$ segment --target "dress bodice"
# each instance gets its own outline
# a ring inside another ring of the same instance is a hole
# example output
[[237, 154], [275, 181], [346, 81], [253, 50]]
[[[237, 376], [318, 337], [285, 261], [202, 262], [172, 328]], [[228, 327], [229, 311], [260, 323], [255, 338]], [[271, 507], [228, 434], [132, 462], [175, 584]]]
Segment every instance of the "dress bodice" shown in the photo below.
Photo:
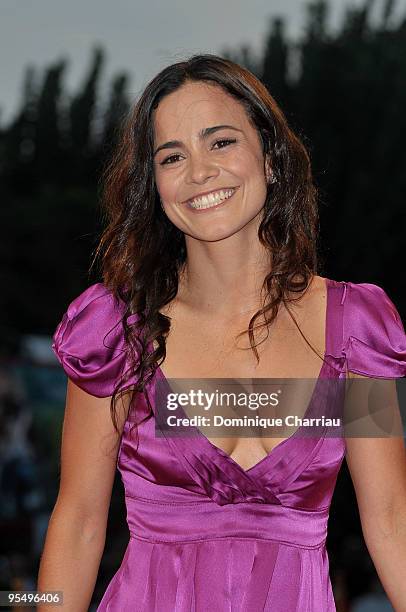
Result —
[[[239, 592], [241, 610], [302, 610], [326, 612], [335, 609], [328, 577], [328, 564], [325, 549], [330, 504], [339, 470], [346, 452], [345, 439], [324, 427], [318, 436], [305, 435], [301, 428], [274, 447], [270, 453], [247, 471], [196, 429], [195, 436], [170, 436], [156, 429], [156, 390], [168, 383], [159, 368], [147, 387], [154, 413], [143, 419], [139, 417], [148, 414], [146, 399], [141, 395], [130, 409], [123, 431], [117, 462], [125, 492], [128, 524], [132, 542], [138, 541], [147, 561], [149, 578], [156, 586], [153, 598], [144, 589], [145, 573], [141, 568], [139, 582], [133, 577], [124, 582], [132, 550], [128, 550], [125, 559], [109, 588], [99, 610], [121, 610], [120, 589], [139, 589], [137, 597], [146, 610], [227, 610]], [[342, 396], [339, 392], [349, 370], [367, 377], [396, 378], [406, 376], [406, 337], [399, 314], [385, 291], [375, 284], [327, 281], [328, 293], [324, 363], [306, 412], [307, 416], [338, 413]], [[53, 349], [66, 373], [80, 388], [97, 397], [109, 397], [119, 382], [120, 374], [126, 369], [128, 357], [122, 331], [123, 305], [100, 283], [91, 286], [72, 302], [55, 332]], [[187, 557], [196, 572], [204, 571], [221, 589], [217, 599], [197, 594], [195, 583], [181, 561]], [[178, 586], [166, 586], [169, 600], [173, 596], [173, 608], [157, 603], [160, 571]], [[303, 583], [305, 562], [314, 570], [308, 585]], [[165, 545], [195, 545], [188, 549], [161, 549], [155, 547]], [[286, 589], [287, 571], [296, 571], [295, 582]], [[199, 543], [214, 543], [222, 548], [202, 548]], [[221, 581], [227, 571], [227, 589]], [[213, 562], [221, 575], [213, 574]], [[107, 602], [118, 607], [103, 607]], [[129, 386], [135, 382], [130, 379], [125, 384]]]

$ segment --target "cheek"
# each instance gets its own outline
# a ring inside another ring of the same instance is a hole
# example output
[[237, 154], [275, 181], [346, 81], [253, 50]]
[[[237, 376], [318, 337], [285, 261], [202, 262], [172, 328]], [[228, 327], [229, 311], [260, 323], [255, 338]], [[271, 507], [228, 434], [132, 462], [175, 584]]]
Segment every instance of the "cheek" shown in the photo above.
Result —
[[158, 172], [155, 175], [155, 182], [158, 193], [161, 199], [166, 202], [171, 201], [174, 199], [176, 191], [176, 184], [173, 179]]
[[232, 157], [227, 165], [229, 171], [233, 172], [237, 176], [239, 176], [248, 180], [257, 180], [264, 175], [264, 171], [262, 158], [257, 155], [251, 150], [241, 150]]

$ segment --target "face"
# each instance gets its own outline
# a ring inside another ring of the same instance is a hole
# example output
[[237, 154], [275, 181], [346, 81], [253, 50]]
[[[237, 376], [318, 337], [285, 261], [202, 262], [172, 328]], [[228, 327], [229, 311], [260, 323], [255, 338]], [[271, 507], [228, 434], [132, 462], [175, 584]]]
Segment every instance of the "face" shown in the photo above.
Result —
[[202, 82], [194, 82], [186, 84], [161, 100], [154, 114], [154, 176], [164, 210], [171, 222], [187, 235], [200, 240], [215, 241], [223, 239], [242, 231], [257, 228], [267, 193], [264, 158], [259, 135], [250, 123], [244, 107], [236, 100], [217, 86]]

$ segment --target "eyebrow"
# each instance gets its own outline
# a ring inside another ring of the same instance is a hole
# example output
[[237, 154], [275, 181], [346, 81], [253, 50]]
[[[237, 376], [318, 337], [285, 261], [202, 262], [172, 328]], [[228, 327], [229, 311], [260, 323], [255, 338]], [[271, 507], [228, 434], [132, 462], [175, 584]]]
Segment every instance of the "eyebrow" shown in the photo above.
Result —
[[[229, 129], [241, 132], [243, 131], [231, 125], [218, 125], [210, 127], [200, 130], [198, 135], [200, 139], [204, 139], [216, 132], [222, 129]], [[178, 140], [173, 140], [165, 143], [157, 147], [153, 154], [154, 158], [158, 152], [163, 149], [166, 149], [180, 147], [184, 144]]]

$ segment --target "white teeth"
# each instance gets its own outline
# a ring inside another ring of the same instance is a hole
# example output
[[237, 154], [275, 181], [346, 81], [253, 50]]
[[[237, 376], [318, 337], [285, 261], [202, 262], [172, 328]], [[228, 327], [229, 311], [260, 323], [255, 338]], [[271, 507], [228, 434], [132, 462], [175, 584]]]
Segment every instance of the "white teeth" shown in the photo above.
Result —
[[206, 196], [202, 196], [201, 198], [197, 198], [189, 202], [190, 206], [196, 209], [208, 208], [213, 206], [228, 198], [233, 194], [235, 190], [231, 189], [232, 190], [221, 190], [218, 192], [211, 193]]

